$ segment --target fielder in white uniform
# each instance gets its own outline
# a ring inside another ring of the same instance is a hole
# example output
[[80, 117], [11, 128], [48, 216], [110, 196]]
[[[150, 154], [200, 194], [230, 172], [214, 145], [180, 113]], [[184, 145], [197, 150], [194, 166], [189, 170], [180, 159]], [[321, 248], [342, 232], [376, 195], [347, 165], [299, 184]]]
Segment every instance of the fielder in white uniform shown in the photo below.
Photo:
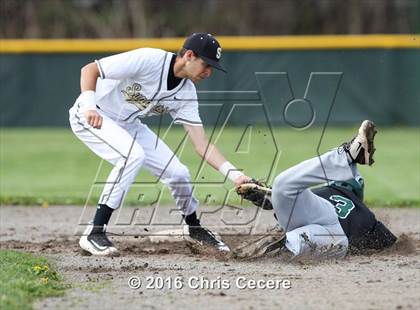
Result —
[[214, 145], [210, 144], [205, 134], [199, 114], [196, 89], [194, 84], [210, 76], [213, 68], [224, 71], [219, 62], [222, 50], [218, 42], [212, 35], [204, 33], [195, 33], [187, 38], [182, 48], [177, 55], [159, 49], [143, 48], [107, 57], [88, 64], [81, 69], [81, 93], [74, 105], [69, 111], [71, 128], [77, 137], [98, 156], [108, 161], [114, 166], [103, 189], [92, 225], [87, 228], [79, 243], [83, 249], [95, 255], [107, 255], [118, 252], [106, 234], [106, 227], [113, 211], [123, 203], [124, 198], [140, 169], [144, 168], [154, 175], [170, 188], [177, 206], [181, 210], [188, 225], [190, 238], [204, 244], [212, 246], [221, 251], [229, 251], [228, 247], [210, 231], [202, 227], [196, 215], [198, 201], [193, 197], [189, 171], [166, 145], [140, 120], [148, 116], [169, 113], [176, 124], [182, 124], [193, 144], [197, 153], [216, 169], [237, 185], [250, 179], [228, 162]]

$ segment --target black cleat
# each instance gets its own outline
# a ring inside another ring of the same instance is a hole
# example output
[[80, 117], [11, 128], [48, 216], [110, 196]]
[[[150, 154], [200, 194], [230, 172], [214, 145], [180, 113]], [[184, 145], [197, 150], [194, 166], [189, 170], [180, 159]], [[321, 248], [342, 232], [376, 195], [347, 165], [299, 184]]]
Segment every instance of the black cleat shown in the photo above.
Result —
[[80, 239], [79, 244], [82, 249], [94, 255], [108, 256], [109, 255], [116, 255], [118, 252], [111, 241], [108, 238], [106, 234], [106, 225], [103, 227], [96, 227], [90, 224], [86, 229]]
[[219, 238], [208, 229], [201, 226], [188, 226], [188, 233], [185, 239], [190, 242], [203, 246], [209, 246], [216, 249], [220, 252], [226, 252], [224, 253], [230, 252], [229, 247]]

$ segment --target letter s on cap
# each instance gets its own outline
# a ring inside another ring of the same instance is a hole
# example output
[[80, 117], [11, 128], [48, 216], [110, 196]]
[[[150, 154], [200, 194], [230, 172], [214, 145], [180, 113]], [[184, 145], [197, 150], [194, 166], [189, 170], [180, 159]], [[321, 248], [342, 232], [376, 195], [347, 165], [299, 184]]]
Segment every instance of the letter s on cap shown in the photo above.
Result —
[[218, 59], [222, 58], [221, 57], [222, 50], [221, 47], [218, 47], [217, 49], [216, 58]]

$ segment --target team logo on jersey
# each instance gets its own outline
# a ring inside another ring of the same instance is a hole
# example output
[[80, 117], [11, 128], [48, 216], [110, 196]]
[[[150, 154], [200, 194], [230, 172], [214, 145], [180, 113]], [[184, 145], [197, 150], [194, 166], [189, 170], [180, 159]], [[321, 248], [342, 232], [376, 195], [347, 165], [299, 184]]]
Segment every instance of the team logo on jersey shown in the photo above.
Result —
[[167, 112], [167, 108], [162, 105], [157, 105], [152, 108], [152, 112], [158, 114], [162, 114]]
[[141, 91], [141, 85], [135, 82], [132, 86], [128, 86], [124, 89], [126, 90], [121, 90], [122, 94], [124, 95], [125, 99], [128, 103], [134, 104], [140, 111], [142, 111], [147, 108], [150, 104], [151, 103], [149, 99], [142, 94], [141, 95], [140, 89]]

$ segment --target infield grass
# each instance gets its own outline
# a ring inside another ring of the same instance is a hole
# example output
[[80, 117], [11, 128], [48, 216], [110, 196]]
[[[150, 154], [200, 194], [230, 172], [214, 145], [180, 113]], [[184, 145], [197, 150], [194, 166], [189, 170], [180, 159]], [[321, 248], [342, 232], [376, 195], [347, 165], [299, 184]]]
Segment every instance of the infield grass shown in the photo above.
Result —
[[32, 309], [32, 302], [37, 298], [52, 296], [58, 296], [62, 295], [66, 287], [62, 282], [61, 278], [52, 268], [45, 258], [34, 256], [30, 254], [21, 252], [6, 250], [0, 250], [0, 259], [1, 263], [0, 274], [0, 309]]
[[[86, 204], [95, 204], [111, 167], [107, 162], [103, 162], [77, 139], [69, 129], [48, 128], [6, 129], [2, 128], [1, 133], [1, 153], [0, 198], [2, 204]], [[246, 174], [271, 182], [279, 172], [303, 160], [317, 155], [317, 148], [319, 143], [321, 153], [350, 139], [357, 130], [357, 126], [350, 128], [327, 128], [320, 144], [322, 128], [312, 128], [302, 131], [286, 128], [275, 128], [272, 132], [266, 127], [216, 129], [212, 139], [229, 161], [239, 168], [243, 168]], [[381, 128], [376, 140], [377, 150], [375, 155], [376, 163], [371, 167], [359, 167], [366, 181], [366, 190], [365, 197], [370, 204], [376, 206], [420, 206], [420, 128], [403, 128]], [[216, 204], [221, 202], [233, 186], [229, 181], [225, 182], [220, 174], [207, 165], [199, 172], [201, 161], [194, 151], [191, 144], [187, 142], [177, 154], [183, 163], [189, 167], [195, 186], [195, 193], [202, 203]], [[153, 202], [159, 199], [163, 203], [174, 203], [168, 191], [157, 179], [145, 171], [141, 171], [127, 197], [126, 204], [139, 205]], [[173, 150], [177, 149], [184, 134], [182, 127], [176, 127], [167, 132], [161, 131], [161, 137]], [[228, 195], [228, 203], [239, 204], [239, 199], [234, 195]], [[211, 131], [206, 132], [211, 136]]]

